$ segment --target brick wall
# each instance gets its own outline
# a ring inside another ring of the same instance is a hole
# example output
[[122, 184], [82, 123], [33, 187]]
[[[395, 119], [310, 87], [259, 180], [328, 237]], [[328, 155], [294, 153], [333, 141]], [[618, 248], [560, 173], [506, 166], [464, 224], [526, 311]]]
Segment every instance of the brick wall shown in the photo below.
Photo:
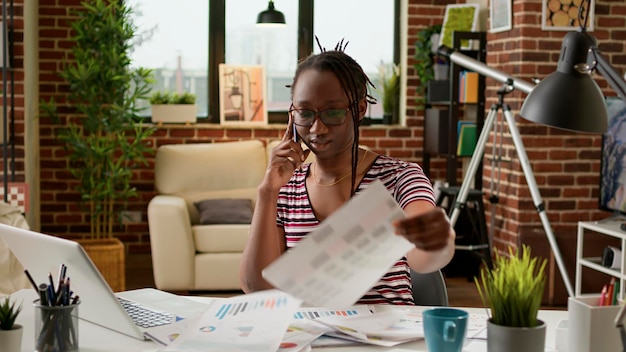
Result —
[[[600, 136], [572, 133], [537, 125], [518, 119], [519, 126], [536, 179], [547, 207], [547, 214], [558, 237], [568, 245], [574, 240], [576, 222], [609, 215], [597, 210]], [[488, 35], [488, 65], [528, 81], [532, 77], [544, 77], [555, 69], [561, 41], [566, 32], [541, 30], [541, 0], [515, 0], [514, 5], [514, 28], [510, 31]], [[441, 22], [446, 4], [456, 1], [409, 0], [408, 51], [407, 127], [362, 127], [361, 140], [376, 151], [409, 160], [421, 161], [423, 138], [423, 112], [417, 108], [415, 87], [418, 81], [412, 68], [413, 46], [418, 31], [423, 27]], [[41, 139], [40, 156], [41, 200], [40, 204], [42, 231], [75, 236], [88, 231], [88, 223], [85, 213], [80, 210], [77, 204], [79, 197], [73, 190], [75, 182], [67, 170], [67, 161], [61, 148], [53, 137], [53, 126], [43, 117], [39, 120]], [[504, 156], [511, 160], [502, 165], [503, 172], [500, 176], [500, 202], [495, 209], [495, 213], [487, 212], [488, 224], [493, 216], [497, 247], [502, 249], [509, 244], [517, 245], [523, 241], [544, 241], [540, 220], [534, 209], [528, 188], [509, 135], [504, 133]], [[79, 6], [79, 0], [41, 1], [39, 2], [40, 48], [39, 76], [41, 99], [52, 97], [62, 102], [67, 88], [56, 74], [69, 51], [69, 25], [71, 7]], [[242, 128], [221, 128], [217, 125], [198, 124], [191, 126], [172, 126], [160, 128], [151, 140], [154, 147], [165, 144], [211, 142], [257, 138], [268, 140], [280, 137], [285, 126], [266, 126], [252, 129]], [[626, 6], [622, 0], [597, 0], [596, 5], [595, 30], [593, 34], [599, 39], [600, 47], [612, 63], [622, 71], [626, 68], [626, 57], [624, 50]], [[135, 185], [140, 191], [140, 196], [130, 203], [130, 210], [142, 211], [144, 222], [119, 228], [118, 233], [131, 252], [149, 252], [148, 231], [145, 212], [148, 201], [154, 196], [152, 161], [147, 168], [136, 171]], [[431, 162], [432, 179], [445, 178], [445, 160], [434, 158]], [[525, 93], [514, 92], [506, 96], [506, 100], [516, 114], [525, 98]], [[484, 188], [489, 190], [489, 181], [494, 173], [489, 164], [491, 143], [486, 149]], [[487, 107], [495, 101], [495, 92], [501, 84], [487, 79]], [[15, 1], [16, 14], [20, 13], [21, 1]], [[603, 79], [597, 79], [601, 86], [609, 92]], [[18, 132], [16, 138], [18, 151], [21, 146]], [[16, 88], [16, 97], [24, 93]], [[19, 58], [19, 41], [15, 51]], [[16, 66], [16, 73], [24, 71]]]
[[[570, 132], [538, 125], [521, 119], [517, 114], [527, 94], [514, 92], [504, 98], [517, 116], [517, 122], [541, 195], [546, 206], [546, 213], [557, 240], [572, 283], [574, 278], [576, 234], [577, 221], [585, 221], [608, 217], [609, 214], [598, 210], [598, 203], [601, 136]], [[541, 221], [537, 213], [516, 152], [509, 134], [505, 133], [503, 138], [504, 150], [503, 156], [511, 161], [502, 163], [502, 173], [498, 179], [500, 183], [500, 202], [495, 208], [495, 212], [487, 212], [487, 221], [494, 224], [494, 245], [502, 251], [509, 245], [530, 244], [536, 254], [550, 258], [549, 302], [565, 304], [564, 286], [550, 250]], [[543, 78], [555, 70], [563, 37], [567, 31], [541, 31], [541, 0], [513, 1], [514, 25], [512, 31], [488, 35], [487, 61], [490, 66], [529, 81], [534, 77]], [[626, 53], [624, 45], [626, 41], [626, 4], [622, 1], [596, 1], [594, 30], [592, 34], [597, 38], [600, 49], [621, 73], [626, 69]], [[497, 173], [489, 164], [491, 143], [486, 150], [483, 188], [489, 190], [489, 181], [497, 177]], [[496, 91], [500, 85], [490, 80], [486, 94], [489, 99], [486, 106], [496, 102]], [[596, 80], [606, 95], [616, 95], [608, 87], [604, 79], [596, 75]], [[491, 141], [500, 141], [492, 134]]]

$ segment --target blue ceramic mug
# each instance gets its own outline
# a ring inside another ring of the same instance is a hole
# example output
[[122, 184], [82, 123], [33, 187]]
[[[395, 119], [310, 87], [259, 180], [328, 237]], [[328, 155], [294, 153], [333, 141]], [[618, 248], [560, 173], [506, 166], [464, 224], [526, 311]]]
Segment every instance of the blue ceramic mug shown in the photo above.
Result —
[[426, 309], [423, 313], [423, 322], [425, 339], [428, 351], [447, 352], [461, 352], [465, 338], [469, 314], [465, 311], [460, 309], [441, 307]]

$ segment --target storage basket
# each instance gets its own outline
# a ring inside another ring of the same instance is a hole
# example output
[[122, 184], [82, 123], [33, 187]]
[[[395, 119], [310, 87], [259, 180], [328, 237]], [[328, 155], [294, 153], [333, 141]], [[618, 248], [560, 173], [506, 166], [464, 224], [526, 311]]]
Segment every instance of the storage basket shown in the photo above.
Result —
[[82, 239], [78, 241], [85, 250], [94, 264], [95, 264], [101, 274], [114, 292], [125, 291], [125, 256], [123, 243], [117, 238], [110, 239]]

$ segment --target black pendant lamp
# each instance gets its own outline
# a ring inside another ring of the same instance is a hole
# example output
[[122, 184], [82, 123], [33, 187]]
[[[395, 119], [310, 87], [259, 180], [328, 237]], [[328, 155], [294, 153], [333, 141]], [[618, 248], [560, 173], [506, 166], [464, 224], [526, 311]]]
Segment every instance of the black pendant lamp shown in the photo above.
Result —
[[267, 9], [259, 13], [257, 19], [257, 25], [286, 25], [284, 14], [282, 12], [275, 10], [274, 4], [272, 0], [270, 0]]

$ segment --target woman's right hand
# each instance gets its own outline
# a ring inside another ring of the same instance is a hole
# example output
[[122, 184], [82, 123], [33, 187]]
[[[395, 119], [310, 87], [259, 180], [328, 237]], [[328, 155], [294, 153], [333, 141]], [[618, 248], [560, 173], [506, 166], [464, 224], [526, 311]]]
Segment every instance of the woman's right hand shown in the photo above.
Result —
[[273, 191], [278, 192], [282, 186], [288, 182], [296, 169], [300, 168], [303, 163], [309, 155], [310, 150], [303, 150], [299, 142], [295, 142], [293, 137], [295, 132], [293, 122], [289, 119], [288, 127], [281, 141], [276, 147], [272, 149], [270, 157], [263, 182], [261, 187], [269, 191]]

